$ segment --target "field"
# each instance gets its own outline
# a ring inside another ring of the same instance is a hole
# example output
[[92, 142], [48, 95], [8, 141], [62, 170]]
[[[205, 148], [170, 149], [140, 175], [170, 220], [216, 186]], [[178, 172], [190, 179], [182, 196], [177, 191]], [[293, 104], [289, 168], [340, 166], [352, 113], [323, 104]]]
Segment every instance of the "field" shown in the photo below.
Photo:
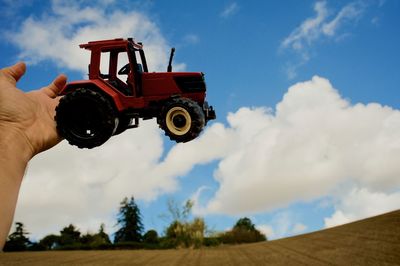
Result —
[[235, 246], [225, 246], [214, 248], [170, 250], [98, 251], [63, 251], [41, 252], [6, 253], [0, 254], [0, 265], [131, 265], [265, 265], [400, 265], [400, 210], [338, 227], [284, 239], [260, 243]]

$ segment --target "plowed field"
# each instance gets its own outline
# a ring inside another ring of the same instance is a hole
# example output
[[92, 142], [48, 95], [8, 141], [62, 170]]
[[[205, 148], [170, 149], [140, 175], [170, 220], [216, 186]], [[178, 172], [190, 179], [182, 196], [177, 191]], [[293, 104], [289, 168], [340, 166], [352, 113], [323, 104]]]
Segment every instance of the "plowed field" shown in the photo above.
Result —
[[6, 253], [0, 254], [0, 265], [131, 265], [215, 265], [219, 266], [226, 265], [352, 265], [400, 265], [400, 210], [337, 227], [312, 233], [284, 239], [254, 244], [234, 246], [224, 246], [216, 248], [169, 250], [99, 251], [63, 251], [41, 252]]

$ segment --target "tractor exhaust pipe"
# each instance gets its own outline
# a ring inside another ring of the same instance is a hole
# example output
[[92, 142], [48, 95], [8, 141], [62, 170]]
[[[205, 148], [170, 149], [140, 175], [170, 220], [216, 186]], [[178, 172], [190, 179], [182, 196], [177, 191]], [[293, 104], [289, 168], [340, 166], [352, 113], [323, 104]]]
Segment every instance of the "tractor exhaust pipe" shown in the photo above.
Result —
[[170, 58], [169, 59], [169, 63], [167, 68], [167, 72], [172, 72], [172, 62], [175, 50], [175, 48], [171, 48]]

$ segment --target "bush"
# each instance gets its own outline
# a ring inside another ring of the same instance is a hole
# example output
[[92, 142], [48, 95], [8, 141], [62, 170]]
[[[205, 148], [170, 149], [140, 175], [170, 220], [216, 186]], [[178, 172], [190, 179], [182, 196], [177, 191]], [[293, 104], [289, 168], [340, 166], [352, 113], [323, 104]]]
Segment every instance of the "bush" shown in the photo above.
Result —
[[158, 235], [157, 231], [153, 230], [150, 230], [148, 231], [144, 234], [143, 239], [144, 243], [151, 244], [157, 244], [159, 242]]
[[206, 226], [204, 220], [201, 218], [194, 218], [193, 222], [181, 222], [176, 220], [172, 222], [166, 231], [166, 238], [171, 241], [167, 244], [177, 247], [183, 247], [198, 248], [203, 245], [204, 234]]
[[263, 241], [267, 240], [266, 236], [256, 229], [254, 224], [252, 223], [250, 219], [245, 217], [238, 220], [232, 230], [226, 232], [221, 235], [221, 242], [225, 244], [233, 244], [250, 243]]
[[59, 246], [56, 248], [54, 249], [57, 250], [86, 250], [90, 249], [88, 245], [86, 245], [79, 243], [74, 243], [76, 244], [71, 244]]
[[33, 243], [29, 246], [27, 250], [30, 251], [45, 251], [46, 249], [46, 247], [38, 243], [35, 242]]
[[161, 249], [172, 249], [177, 248], [178, 244], [178, 242], [174, 239], [166, 237], [161, 237], [160, 239], [159, 237], [159, 242], [158, 247]]
[[122, 242], [114, 243], [113, 248], [114, 249], [144, 249], [144, 243], [139, 242], [127, 241], [126, 242]]
[[258, 230], [254, 231], [250, 231], [242, 229], [234, 229], [232, 230], [224, 233], [221, 237], [221, 239], [222, 243], [227, 244], [233, 244], [250, 243], [264, 241], [266, 241], [266, 237], [261, 233]]
[[216, 237], [205, 237], [203, 240], [203, 245], [207, 247], [213, 247], [218, 246], [222, 243], [221, 242], [220, 238]]

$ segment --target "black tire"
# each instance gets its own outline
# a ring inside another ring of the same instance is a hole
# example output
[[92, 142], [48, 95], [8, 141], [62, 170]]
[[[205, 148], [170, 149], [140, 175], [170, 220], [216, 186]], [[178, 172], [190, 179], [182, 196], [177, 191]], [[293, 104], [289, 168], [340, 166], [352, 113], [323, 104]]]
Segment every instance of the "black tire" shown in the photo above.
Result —
[[172, 140], [178, 142], [187, 142], [194, 139], [199, 136], [205, 125], [205, 117], [204, 113], [202, 109], [197, 102], [186, 98], [175, 98], [167, 102], [163, 108], [160, 115], [157, 120], [160, 127], [164, 130], [166, 135]]
[[100, 93], [86, 88], [80, 88], [62, 97], [59, 104], [56, 108], [56, 114], [55, 118], [57, 125], [57, 129], [60, 135], [66, 139], [71, 145], [75, 145], [81, 148], [93, 148], [101, 145], [107, 141], [114, 133], [118, 125], [118, 120], [112, 104], [108, 99]]

